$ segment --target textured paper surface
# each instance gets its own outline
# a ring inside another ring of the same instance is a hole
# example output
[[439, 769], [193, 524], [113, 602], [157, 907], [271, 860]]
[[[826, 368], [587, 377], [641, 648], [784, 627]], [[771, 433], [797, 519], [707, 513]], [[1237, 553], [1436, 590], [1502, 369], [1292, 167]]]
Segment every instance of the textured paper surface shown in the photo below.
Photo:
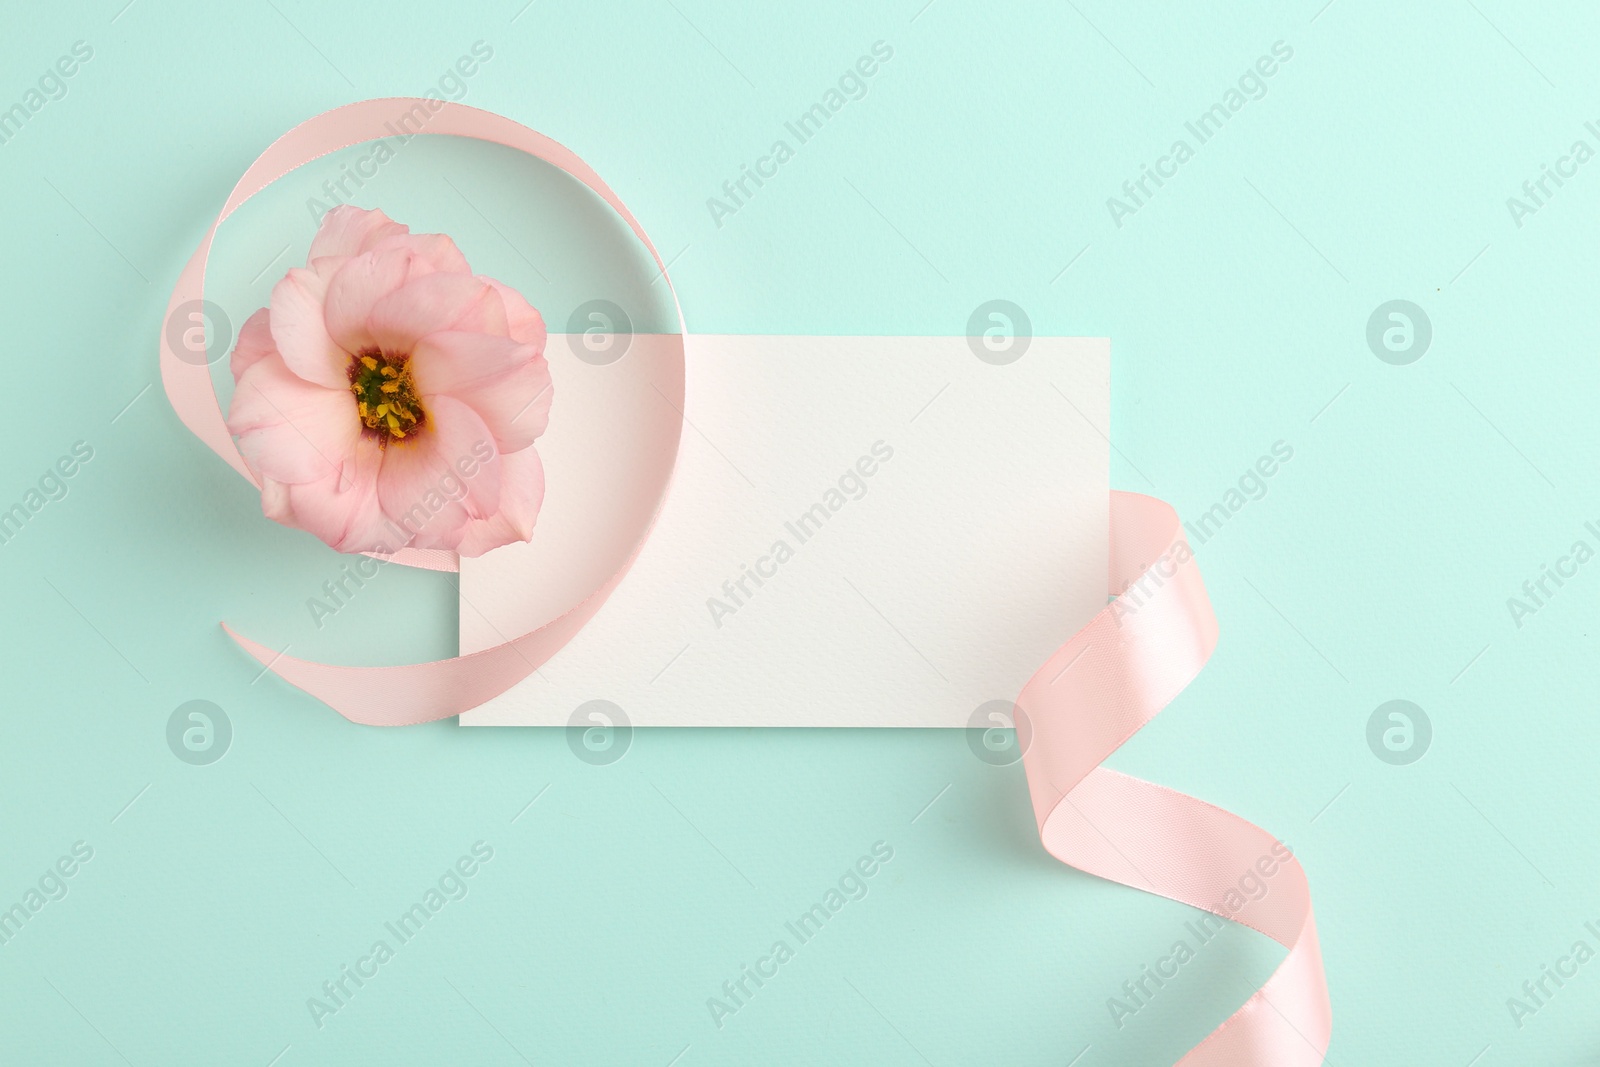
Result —
[[[965, 727], [980, 704], [1013, 698], [1048, 654], [1104, 605], [1108, 519], [1109, 343], [1103, 339], [1033, 338], [1022, 357], [1002, 366], [978, 359], [966, 338], [690, 336], [682, 452], [663, 510], [632, 571], [594, 619], [568, 646], [512, 690], [461, 718], [463, 725], [566, 725], [575, 708], [595, 698], [615, 703], [635, 726]], [[624, 358], [603, 367], [579, 360], [566, 336], [553, 336], [549, 348], [556, 393], [550, 430], [539, 446], [547, 468], [547, 500], [534, 541], [461, 562], [461, 652], [496, 645], [566, 611], [584, 591], [562, 563], [620, 508], [639, 427], [677, 414], [651, 380], [659, 338], [635, 336]]]

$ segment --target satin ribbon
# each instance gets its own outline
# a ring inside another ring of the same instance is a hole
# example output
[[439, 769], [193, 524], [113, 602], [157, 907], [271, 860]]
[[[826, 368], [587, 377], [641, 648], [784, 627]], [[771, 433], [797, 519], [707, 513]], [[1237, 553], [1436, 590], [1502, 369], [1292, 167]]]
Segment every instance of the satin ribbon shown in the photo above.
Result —
[[[1178, 695], [1199, 672], [1216, 644], [1217, 625], [1197, 567], [1173, 509], [1152, 497], [1113, 492], [1108, 606], [1051, 657], [1018, 696], [1018, 738], [1041, 841], [1052, 857], [1088, 873], [1181, 902], [1250, 926], [1287, 947], [1287, 957], [1261, 989], [1181, 1060], [1178, 1067], [1309, 1067], [1323, 1062], [1331, 1033], [1331, 1012], [1305, 872], [1267, 832], [1210, 804], [1102, 767], [1101, 763]], [[625, 576], [650, 530], [648, 522], [619, 567], [569, 613], [538, 629], [476, 654], [423, 664], [369, 668], [327, 665], [285, 656], [224, 626], [230, 636], [268, 669], [358, 724], [408, 725], [460, 714], [507, 690], [551, 657], [590, 619]], [[219, 225], [253, 194], [298, 167], [339, 149], [389, 135], [386, 124], [420, 106], [427, 111], [425, 132], [477, 139], [518, 149], [565, 170], [606, 201], [646, 246], [672, 291], [663, 260], [619, 197], [569, 149], [502, 116], [442, 100], [392, 99], [357, 102], [314, 117], [279, 138], [246, 171], [177, 280], [167, 316], [203, 296], [205, 264]], [[192, 432], [251, 482], [259, 485], [228, 434], [208, 368], [179, 357], [163, 330], [160, 355], [164, 387], [175, 410]], [[407, 565], [452, 571], [458, 566], [452, 553], [403, 550], [388, 558]], [[1269, 888], [1259, 899], [1237, 893], [1242, 878], [1254, 872]], [[681, 412], [683, 390], [681, 334], [670, 398]], [[668, 485], [664, 474], [650, 514], [657, 514]]]
[[[1297, 859], [1281, 860], [1282, 846], [1269, 834], [1238, 816], [1181, 793], [1102, 767], [1102, 763], [1177, 696], [1201, 670], [1216, 645], [1217, 625], [1201, 576], [1174, 509], [1163, 502], [1140, 494], [1112, 492], [1108, 591], [1115, 599], [1055, 653], [1017, 697], [1019, 741], [1041, 842], [1054, 858], [1091, 874], [1194, 906], [1254, 928], [1286, 946], [1289, 954], [1268, 981], [1234, 1014], [1182, 1059], [1178, 1067], [1311, 1067], [1322, 1063], [1331, 1034], [1331, 1011], [1306, 876]], [[1259, 899], [1239, 889], [1246, 877], [1267, 887]]]
[[[556, 653], [592, 618], [632, 566], [661, 507], [681, 436], [680, 431], [655, 451], [662, 473], [638, 536], [617, 554], [620, 561], [585, 599], [555, 620], [500, 645], [470, 655], [427, 663], [377, 668], [336, 666], [290, 657], [247, 638], [223, 623], [224, 631], [270, 670], [359, 724], [392, 726], [414, 724], [458, 715], [509, 689]], [[244, 173], [181, 274], [168, 305], [167, 322], [185, 305], [194, 306], [203, 298], [205, 264], [220, 223], [263, 188], [301, 166], [342, 148], [390, 136], [401, 115], [427, 115], [423, 132], [476, 139], [516, 149], [556, 166], [600, 196], [627, 224], [653, 257], [672, 295], [681, 330], [665, 357], [670, 365], [655, 385], [679, 413], [684, 399], [682, 336], [688, 332], [663, 260], [635, 217], [593, 170], [566, 147], [507, 118], [467, 106], [429, 99], [391, 98], [357, 102], [316, 116], [279, 137]], [[162, 381], [174, 409], [191, 431], [253, 484], [260, 486], [228, 432], [208, 366], [180, 357], [167, 330], [161, 333]], [[459, 563], [452, 552], [406, 549], [384, 558], [416, 567], [456, 572]]]

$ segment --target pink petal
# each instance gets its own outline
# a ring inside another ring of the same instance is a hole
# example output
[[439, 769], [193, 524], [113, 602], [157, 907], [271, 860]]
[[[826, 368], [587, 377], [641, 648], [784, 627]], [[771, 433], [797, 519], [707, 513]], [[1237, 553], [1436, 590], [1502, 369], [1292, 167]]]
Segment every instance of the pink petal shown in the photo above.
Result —
[[454, 549], [462, 556], [474, 557], [507, 544], [530, 541], [544, 495], [545, 483], [542, 463], [536, 450], [532, 447], [501, 456], [501, 495], [499, 511], [489, 518], [468, 520]]
[[488, 426], [500, 451], [513, 453], [529, 446], [547, 427], [552, 391], [548, 367], [537, 346], [486, 334], [442, 331], [423, 338], [413, 351], [410, 367], [418, 393], [425, 398], [447, 396], [466, 402]]
[[427, 423], [415, 437], [391, 442], [385, 450], [377, 485], [379, 501], [387, 518], [414, 535], [412, 547], [453, 547], [468, 519], [488, 517], [498, 508], [500, 499], [500, 462], [487, 427], [467, 404], [442, 395], [426, 402]]
[[459, 330], [506, 335], [507, 318], [503, 301], [490, 285], [469, 275], [436, 272], [412, 280], [376, 302], [368, 318], [368, 331], [379, 347], [389, 351], [409, 353], [423, 336], [440, 331]]
[[539, 312], [531, 306], [521, 293], [493, 279], [479, 278], [493, 287], [501, 297], [505, 308], [508, 325], [508, 336], [521, 343], [536, 345], [542, 352], [546, 339], [546, 326]]
[[269, 479], [264, 482], [262, 493], [263, 513], [276, 521], [308, 531], [339, 551], [350, 552], [377, 550], [387, 552], [402, 547], [403, 536], [389, 527], [378, 503], [376, 485], [384, 451], [373, 437], [360, 437], [357, 442], [351, 462], [342, 474], [305, 484], [281, 484]]
[[275, 353], [256, 360], [240, 378], [231, 401], [228, 422], [229, 431], [239, 437], [239, 448], [250, 467], [263, 477], [290, 484], [309, 483], [337, 475], [351, 459], [360, 430], [353, 395], [346, 389], [332, 390], [308, 382], [292, 373]]
[[472, 273], [466, 259], [450, 237], [440, 234], [406, 234], [387, 236], [374, 242], [365, 250], [382, 252], [400, 249], [412, 252], [437, 271], [468, 274]]
[[273, 288], [271, 299], [270, 329], [276, 347], [289, 369], [305, 380], [333, 388], [341, 388], [347, 385], [346, 373], [349, 357], [331, 338], [324, 322], [324, 308], [328, 285], [326, 279], [313, 271], [302, 268], [292, 268]]
[[391, 220], [380, 210], [368, 210], [349, 205], [340, 205], [325, 213], [310, 249], [307, 261], [324, 256], [353, 257], [369, 250], [378, 241], [388, 237], [406, 234], [409, 228]]
[[240, 328], [239, 336], [230, 361], [230, 367], [235, 383], [256, 362], [268, 355], [276, 355], [277, 351], [270, 331], [270, 309], [262, 308], [253, 313]]
[[261, 500], [263, 515], [284, 525], [299, 528], [295, 520], [293, 507], [289, 497], [288, 486], [270, 479], [263, 479], [261, 490]]
[[308, 268], [326, 282], [330, 281], [340, 268], [353, 257], [341, 256], [319, 256], [311, 259], [308, 263]]
[[341, 266], [328, 283], [324, 314], [328, 333], [348, 354], [358, 354], [364, 349], [378, 346], [368, 326], [369, 317], [376, 303], [406, 284], [413, 277], [432, 272], [432, 268], [408, 249], [395, 248], [384, 251], [377, 250], [357, 256]]

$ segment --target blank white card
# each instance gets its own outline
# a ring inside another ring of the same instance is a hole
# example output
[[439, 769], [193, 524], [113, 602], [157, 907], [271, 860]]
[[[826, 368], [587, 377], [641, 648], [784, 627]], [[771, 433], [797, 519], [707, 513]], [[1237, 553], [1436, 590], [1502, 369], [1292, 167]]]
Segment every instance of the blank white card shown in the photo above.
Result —
[[[1008, 363], [980, 357], [982, 342], [963, 337], [782, 337], [690, 335], [681, 450], [662, 510], [631, 570], [594, 618], [569, 644], [517, 686], [460, 718], [463, 725], [566, 726], [575, 709], [594, 700], [607, 700], [638, 726], [966, 727], [981, 704], [1014, 698], [1046, 658], [1105, 605], [1109, 499], [1109, 341], [1101, 339], [1033, 337]], [[460, 646], [463, 655], [501, 643], [561, 615], [589, 592], [566, 561], [619, 520], [636, 457], [628, 452], [640, 427], [681, 417], [656, 381], [669, 341], [656, 335], [632, 336], [621, 358], [602, 363], [568, 335], [553, 335], [547, 348], [555, 387], [550, 427], [537, 445], [546, 469], [546, 497], [533, 540], [461, 562]]]

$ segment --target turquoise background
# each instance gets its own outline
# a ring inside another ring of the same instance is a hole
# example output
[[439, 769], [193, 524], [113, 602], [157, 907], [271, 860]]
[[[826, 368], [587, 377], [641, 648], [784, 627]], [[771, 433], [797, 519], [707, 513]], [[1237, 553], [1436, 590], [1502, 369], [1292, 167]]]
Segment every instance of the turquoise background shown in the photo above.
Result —
[[[329, 661], [404, 662], [454, 651], [455, 593], [442, 576], [391, 570], [318, 631], [304, 605], [341, 560], [314, 540], [261, 519], [253, 490], [182, 429], [156, 385], [156, 339], [172, 282], [239, 173], [283, 129], [344, 101], [425, 92], [478, 40], [494, 50], [461, 97], [569, 143], [620, 191], [668, 257], [692, 329], [718, 332], [959, 334], [979, 302], [1013, 299], [1041, 332], [1113, 338], [1115, 486], [1157, 494], [1196, 518], [1281, 439], [1295, 456], [1197, 552], [1223, 627], [1220, 649], [1192, 688], [1111, 763], [1241, 813], [1294, 846], [1311, 878], [1336, 1016], [1331, 1064], [1587, 1064], [1600, 1057], [1600, 963], [1590, 962], [1519, 1028], [1505, 1002], [1597, 925], [1595, 643], [1600, 564], [1588, 564], [1519, 628], [1506, 603], [1600, 519], [1595, 470], [1597, 162], [1591, 161], [1518, 226], [1505, 202], [1600, 121], [1591, 9], [1502, 1], [1162, 4], [814, 3], [786, 8], [711, 0], [460, 4], [71, 0], [7, 13], [0, 47], [0, 109], [20, 100], [78, 40], [94, 55], [0, 150], [4, 362], [0, 508], [17, 501], [79, 440], [95, 455], [0, 552], [4, 744], [0, 746], [0, 908], [20, 899], [79, 840], [94, 855], [0, 952], [0, 1062], [24, 1064], [1078, 1064], [1170, 1063], [1228, 1015], [1276, 965], [1281, 948], [1232, 927], [1119, 1030], [1105, 1002], [1181, 937], [1191, 909], [1063, 869], [1038, 847], [1020, 768], [982, 764], [958, 732], [642, 730], [612, 766], [580, 763], [560, 730], [361, 729], [268, 675], [224, 638], [217, 621]], [[661, 319], [661, 289], [604, 213], [538, 164], [481, 146], [419, 141], [355, 199], [457, 237], [477, 268], [524, 289], [554, 324], [595, 295], [629, 303], [645, 326]], [[339, 159], [278, 186], [223, 231], [208, 292], [240, 323], [311, 240], [305, 200]], [[720, 1030], [705, 1003], [879, 840], [895, 851], [870, 885]], [[894, 57], [747, 205], [717, 226], [705, 204], [880, 39]], [[478, 840], [494, 858], [320, 1030], [305, 1005]], [[1294, 51], [1265, 87], [1120, 227], [1106, 205], [1279, 40]], [[192, 767], [167, 748], [167, 718], [191, 698], [224, 707], [234, 735], [221, 761]], [[1423, 707], [1434, 733], [1423, 759], [1395, 767], [1368, 750], [1368, 716], [1392, 698]], [[1390, 366], [1367, 347], [1367, 318], [1392, 298], [1418, 303], [1434, 333], [1420, 361]]]

